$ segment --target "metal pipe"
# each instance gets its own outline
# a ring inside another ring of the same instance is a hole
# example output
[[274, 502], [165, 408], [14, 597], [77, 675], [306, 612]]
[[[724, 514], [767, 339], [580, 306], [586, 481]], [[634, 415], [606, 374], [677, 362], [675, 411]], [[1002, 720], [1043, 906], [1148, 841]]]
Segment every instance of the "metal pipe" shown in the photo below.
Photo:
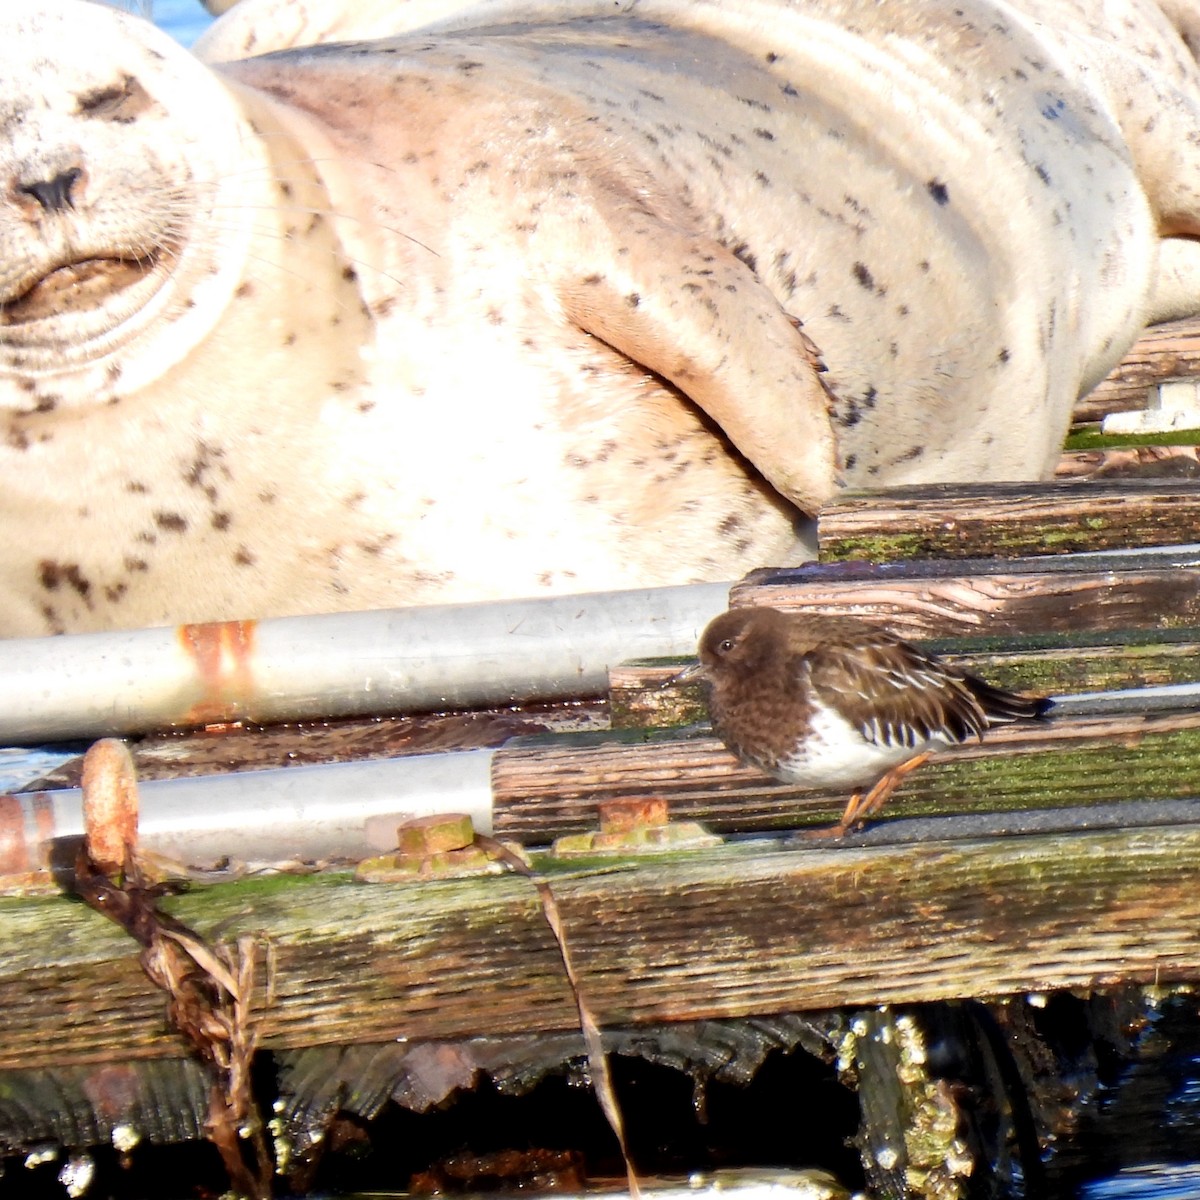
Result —
[[444, 709], [583, 696], [603, 691], [609, 666], [632, 658], [690, 655], [705, 624], [728, 606], [728, 582], [486, 603], [281, 618], [0, 641], [0, 745], [146, 731], [244, 719], [261, 722]]
[[[228, 856], [255, 862], [365, 857], [392, 848], [399, 820], [442, 813], [467, 813], [480, 833], [493, 831], [492, 763], [496, 750], [464, 750], [377, 760], [252, 771], [140, 783], [139, 841], [148, 849], [190, 864], [210, 863]], [[45, 866], [54, 841], [83, 834], [82, 797], [77, 788], [0, 797], [0, 874], [13, 874]], [[1059, 717], [1119, 711], [1147, 715], [1192, 710], [1200, 700], [1200, 685], [1187, 684], [1055, 697]]]
[[[492, 830], [491, 750], [469, 750], [392, 759], [266, 770], [147, 782], [139, 784], [139, 846], [189, 865], [207, 865], [229, 857], [255, 863], [342, 858], [360, 859], [395, 847], [397, 824], [403, 819], [447, 812], [467, 813], [480, 833]], [[82, 795], [77, 788], [0, 797], [0, 875], [48, 867], [56, 842], [83, 836]]]

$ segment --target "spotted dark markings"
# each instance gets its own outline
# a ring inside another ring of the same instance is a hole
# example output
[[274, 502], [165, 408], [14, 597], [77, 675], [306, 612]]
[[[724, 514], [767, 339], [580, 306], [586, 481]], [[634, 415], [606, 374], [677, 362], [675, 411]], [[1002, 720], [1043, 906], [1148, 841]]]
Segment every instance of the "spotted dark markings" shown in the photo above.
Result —
[[852, 269], [852, 274], [858, 284], [865, 290], [874, 291], [876, 286], [875, 281], [868, 267], [863, 262], [854, 262]]
[[167, 532], [182, 533], [188, 529], [188, 521], [179, 513], [167, 511], [158, 511], [153, 514], [154, 522], [159, 528]]
[[949, 191], [947, 185], [936, 179], [932, 179], [926, 185], [927, 190], [935, 202], [940, 206], [944, 206], [949, 203]]
[[75, 592], [87, 604], [92, 588], [90, 581], [85, 577], [79, 564], [74, 562], [63, 563], [52, 560], [41, 560], [38, 565], [38, 576], [41, 587], [47, 591], [55, 592], [64, 586]]
[[750, 269], [753, 273], [757, 274], [758, 268], [757, 258], [751, 251], [747, 243], [743, 242], [739, 243], [731, 248], [731, 253]]

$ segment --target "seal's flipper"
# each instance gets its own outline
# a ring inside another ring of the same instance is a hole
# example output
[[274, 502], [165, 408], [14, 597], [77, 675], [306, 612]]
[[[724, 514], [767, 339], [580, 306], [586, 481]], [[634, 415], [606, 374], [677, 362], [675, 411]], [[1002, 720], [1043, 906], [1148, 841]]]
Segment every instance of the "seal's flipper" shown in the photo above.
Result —
[[623, 230], [628, 240], [645, 242], [639, 249], [624, 248], [559, 286], [565, 313], [578, 326], [679, 388], [720, 427], [729, 440], [782, 495], [810, 514], [829, 498], [837, 483], [838, 461], [828, 402], [813, 344], [745, 264], [716, 242], [687, 234], [666, 223], [647, 217]]

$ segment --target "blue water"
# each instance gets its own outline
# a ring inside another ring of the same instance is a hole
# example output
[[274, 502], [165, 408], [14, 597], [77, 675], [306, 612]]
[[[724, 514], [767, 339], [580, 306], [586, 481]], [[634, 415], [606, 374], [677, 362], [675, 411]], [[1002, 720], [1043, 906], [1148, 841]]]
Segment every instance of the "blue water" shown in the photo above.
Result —
[[199, 34], [212, 21], [198, 0], [103, 0], [111, 5], [144, 15], [150, 14], [157, 24], [185, 45], [190, 45]]
[[152, 14], [157, 24], [184, 44], [188, 46], [211, 21], [198, 0], [154, 0]]
[[1080, 1200], [1196, 1200], [1200, 1195], [1200, 1164], [1165, 1164], [1126, 1169], [1107, 1179], [1085, 1185], [1080, 1194]]

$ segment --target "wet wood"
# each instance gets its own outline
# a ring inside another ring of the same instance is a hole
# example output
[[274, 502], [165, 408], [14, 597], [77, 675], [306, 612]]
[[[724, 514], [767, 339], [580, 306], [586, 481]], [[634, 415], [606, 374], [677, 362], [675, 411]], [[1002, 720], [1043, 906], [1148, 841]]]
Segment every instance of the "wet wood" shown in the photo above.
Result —
[[842, 492], [820, 512], [818, 522], [819, 555], [822, 562], [855, 561], [881, 562], [918, 558], [1005, 558], [1194, 543], [1200, 538], [1200, 491], [1193, 480], [1058, 480], [1035, 484], [931, 485]]
[[1066, 555], [1011, 560], [921, 561], [885, 564], [843, 563], [753, 572], [731, 590], [731, 604], [765, 604], [787, 609], [848, 613], [881, 623], [906, 637], [1005, 636], [1039, 632], [1179, 628], [1200, 624], [1200, 555], [1192, 549], [1164, 553], [1145, 551], [1106, 555]]
[[51, 1140], [69, 1148], [109, 1144], [125, 1136], [160, 1144], [175, 1143], [202, 1138], [209, 1103], [210, 1081], [202, 1065], [194, 1059], [160, 1058], [141, 1061], [102, 1061], [86, 1066], [60, 1064], [30, 1069], [14, 1069], [0, 1073], [0, 1150], [16, 1153]]
[[[553, 887], [588, 1004], [604, 1026], [727, 1017], [1146, 981], [1163, 983], [1200, 975], [1200, 821], [1171, 826], [874, 847], [783, 849], [748, 843], [645, 860], [625, 860], [553, 874]], [[578, 1016], [534, 888], [526, 878], [498, 876], [480, 880], [402, 885], [354, 884], [345, 877], [281, 878], [202, 888], [171, 902], [172, 912], [191, 927], [230, 939], [252, 933], [273, 950], [273, 1000], [262, 990], [254, 998], [265, 1048], [575, 1030]], [[178, 1057], [179, 1043], [164, 1031], [162, 999], [136, 965], [136, 948], [111, 923], [67, 898], [0, 902], [0, 1068]]]
[[[995, 637], [917, 639], [922, 647], [1005, 688], [1042, 694], [1056, 694], [1163, 686], [1200, 681], [1200, 629], [1130, 630]], [[708, 719], [701, 685], [672, 684], [672, 680], [689, 660], [639, 660], [610, 668], [609, 715], [615, 729], [684, 726]]]
[[1200, 374], [1200, 322], [1193, 318], [1156, 325], [1148, 329], [1105, 380], [1076, 404], [1075, 422], [1097, 422], [1110, 412], [1146, 408], [1146, 391], [1163, 380]]

